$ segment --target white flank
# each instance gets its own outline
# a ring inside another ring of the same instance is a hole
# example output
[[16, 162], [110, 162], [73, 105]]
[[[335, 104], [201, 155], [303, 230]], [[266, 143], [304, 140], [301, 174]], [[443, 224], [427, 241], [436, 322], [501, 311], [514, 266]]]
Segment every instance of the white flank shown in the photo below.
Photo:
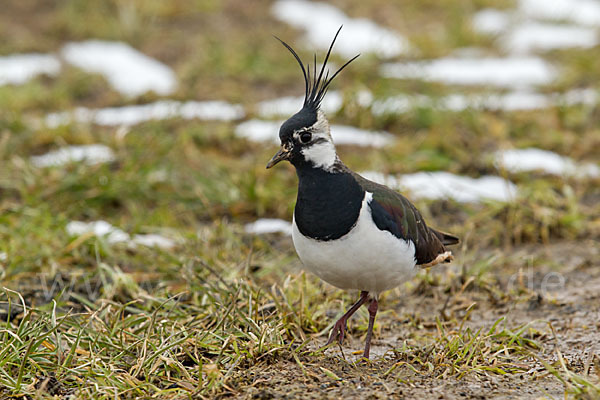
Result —
[[292, 233], [292, 224], [288, 221], [280, 219], [265, 218], [261, 218], [252, 223], [246, 224], [244, 228], [247, 233], [258, 235], [263, 234], [276, 233], [280, 233], [290, 236]]
[[245, 115], [243, 107], [222, 101], [193, 101], [183, 102], [164, 100], [142, 105], [137, 105], [96, 109], [91, 109], [80, 107], [72, 111], [48, 114], [45, 119], [46, 126], [52, 128], [70, 123], [74, 121], [80, 123], [93, 123], [104, 126], [131, 126], [153, 120], [161, 120], [173, 118], [227, 121], [242, 119]]
[[407, 51], [409, 47], [407, 40], [398, 33], [386, 28], [381, 27], [366, 18], [350, 18], [339, 9], [332, 5], [320, 2], [300, 0], [278, 0], [273, 4], [272, 12], [275, 17], [282, 21], [305, 31], [309, 47], [319, 47], [327, 50], [336, 31], [343, 25], [343, 29], [337, 40], [333, 51], [337, 52], [346, 57], [352, 57], [359, 53], [367, 53], [372, 52], [382, 57], [395, 57]]
[[0, 85], [13, 84], [17, 85], [22, 84], [39, 75], [43, 74], [51, 76], [57, 75], [60, 71], [61, 66], [59, 61], [54, 55], [38, 54], [19, 54], [4, 56], [0, 56]]
[[333, 286], [344, 289], [365, 290], [376, 296], [381, 292], [391, 289], [412, 278], [416, 273], [415, 249], [413, 243], [399, 239], [389, 232], [378, 229], [373, 221], [369, 205], [373, 195], [367, 192], [363, 201], [358, 221], [351, 231], [339, 239], [330, 241], [319, 241], [305, 237], [300, 233], [294, 219], [292, 237], [296, 251], [305, 268]]
[[488, 200], [506, 202], [511, 201], [516, 197], [517, 187], [512, 182], [497, 176], [484, 176], [477, 178], [456, 175], [446, 172], [421, 172], [403, 175], [397, 177], [392, 175], [387, 176], [377, 172], [367, 171], [360, 174], [366, 178], [398, 190], [410, 192], [410, 198], [430, 199], [434, 200], [449, 199], [465, 203], [476, 203]]
[[81, 162], [92, 165], [110, 162], [115, 160], [114, 152], [108, 146], [97, 144], [91, 145], [69, 146], [38, 156], [32, 156], [30, 159], [33, 165], [40, 168], [55, 166], [59, 166], [75, 162]]
[[400, 63], [390, 63], [382, 65], [381, 72], [386, 77], [404, 79], [420, 79], [458, 85], [486, 85], [504, 87], [525, 87], [533, 85], [541, 85], [550, 83], [556, 78], [556, 71], [543, 59], [535, 57], [509, 57], [507, 58], [443, 58], [431, 61]]
[[73, 221], [69, 222], [66, 227], [67, 233], [72, 236], [80, 236], [86, 234], [92, 234], [98, 237], [105, 237], [107, 242], [111, 244], [120, 243], [125, 243], [134, 248], [137, 244], [149, 247], [158, 247], [167, 249], [172, 248], [176, 245], [175, 241], [162, 235], [152, 234], [137, 234], [132, 237], [127, 233], [105, 221], [100, 220], [91, 222]]
[[558, 154], [553, 152], [535, 148], [527, 148], [525, 149], [514, 149], [498, 151], [495, 155], [496, 162], [499, 167], [515, 173], [533, 171], [541, 171], [549, 174], [563, 176], [589, 177], [596, 178], [600, 177], [600, 167], [592, 163], [579, 164], [570, 158]]
[[174, 72], [166, 65], [142, 53], [123, 42], [114, 42], [95, 40], [69, 43], [63, 47], [62, 54], [66, 61], [84, 70], [89, 72], [102, 74], [115, 89], [125, 95], [132, 96], [137, 96], [149, 91], [153, 91], [160, 95], [168, 95], [175, 91], [177, 82]]
[[[331, 135], [335, 144], [377, 147], [382, 147], [393, 142], [394, 136], [386, 132], [369, 131], [349, 126], [335, 125], [331, 125]], [[280, 144], [278, 133], [282, 122], [253, 119], [244, 122], [238, 125], [235, 130], [235, 135], [254, 141], [268, 141]]]
[[5, 252], [0, 252], [0, 261], [7, 261], [8, 257], [7, 253]]

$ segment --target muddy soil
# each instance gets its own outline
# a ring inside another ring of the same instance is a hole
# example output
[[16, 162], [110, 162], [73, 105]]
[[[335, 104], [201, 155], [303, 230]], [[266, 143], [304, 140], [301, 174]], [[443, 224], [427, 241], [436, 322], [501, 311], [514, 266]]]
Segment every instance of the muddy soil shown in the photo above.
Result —
[[[298, 362], [292, 357], [275, 357], [233, 376], [228, 396], [244, 398], [301, 398], [328, 399], [347, 398], [370, 399], [397, 398], [478, 399], [564, 398], [566, 389], [561, 381], [549, 373], [535, 357], [525, 361], [521, 373], [501, 375], [496, 373], [468, 373], [462, 376], [446, 374], [438, 368], [430, 372], [422, 368], [401, 363], [390, 374], [389, 369], [403, 359], [402, 342], [418, 347], [418, 338], [436, 333], [436, 317], [449, 320], [445, 324], [448, 330], [455, 329], [464, 317], [467, 307], [473, 308], [464, 324], [475, 330], [482, 327], [487, 331], [500, 317], [505, 317], [506, 325], [512, 328], [528, 323], [537, 332], [535, 340], [541, 347], [535, 351], [538, 356], [555, 365], [560, 354], [571, 371], [588, 377], [595, 382], [599, 381], [600, 347], [600, 249], [596, 242], [565, 242], [544, 246], [530, 246], [515, 250], [511, 260], [536, 260], [530, 269], [525, 261], [519, 268], [518, 262], [507, 263], [500, 269], [488, 272], [496, 278], [492, 291], [473, 282], [457, 293], [445, 294], [441, 287], [417, 288], [410, 294], [388, 296], [381, 305], [372, 350], [371, 363], [355, 363], [362, 351], [364, 336], [355, 330], [345, 342], [342, 349], [330, 348], [321, 354], [300, 356]], [[521, 292], [507, 301], [498, 294], [506, 291]], [[316, 338], [311, 345], [314, 350], [325, 343], [326, 336]]]

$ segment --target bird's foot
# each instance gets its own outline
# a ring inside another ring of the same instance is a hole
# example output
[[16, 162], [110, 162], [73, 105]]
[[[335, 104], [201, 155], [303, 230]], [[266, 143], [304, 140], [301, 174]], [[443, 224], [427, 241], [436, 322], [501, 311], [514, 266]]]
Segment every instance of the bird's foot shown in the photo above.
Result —
[[345, 337], [345, 333], [347, 328], [347, 319], [341, 317], [334, 325], [331, 334], [326, 345], [327, 346], [334, 342], [336, 339], [341, 346]]

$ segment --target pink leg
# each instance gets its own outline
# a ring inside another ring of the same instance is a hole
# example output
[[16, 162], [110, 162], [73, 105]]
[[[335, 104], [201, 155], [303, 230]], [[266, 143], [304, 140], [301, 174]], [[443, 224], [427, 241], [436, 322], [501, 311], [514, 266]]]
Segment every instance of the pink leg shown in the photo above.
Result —
[[331, 344], [337, 337], [339, 342], [341, 345], [344, 339], [347, 323], [347, 321], [362, 305], [368, 301], [368, 292], [362, 291], [359, 299], [339, 320], [334, 324], [332, 332], [327, 343], [327, 345]]
[[378, 302], [374, 297], [371, 302], [368, 308], [369, 316], [369, 322], [367, 335], [366, 339], [365, 348], [363, 355], [364, 358], [369, 359], [371, 342], [372, 335], [375, 318], [378, 308]]

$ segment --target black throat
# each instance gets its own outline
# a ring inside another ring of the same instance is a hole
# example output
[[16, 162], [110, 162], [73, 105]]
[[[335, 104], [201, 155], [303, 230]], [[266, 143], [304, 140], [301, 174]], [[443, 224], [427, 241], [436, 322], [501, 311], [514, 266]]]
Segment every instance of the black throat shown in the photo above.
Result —
[[355, 224], [359, 216], [362, 202], [365, 193], [350, 173], [343, 170], [338, 170], [331, 172], [305, 164], [303, 165], [295, 166], [299, 180], [297, 201], [294, 212], [295, 222], [300, 232], [305, 236], [324, 241], [337, 239], [348, 233]]

